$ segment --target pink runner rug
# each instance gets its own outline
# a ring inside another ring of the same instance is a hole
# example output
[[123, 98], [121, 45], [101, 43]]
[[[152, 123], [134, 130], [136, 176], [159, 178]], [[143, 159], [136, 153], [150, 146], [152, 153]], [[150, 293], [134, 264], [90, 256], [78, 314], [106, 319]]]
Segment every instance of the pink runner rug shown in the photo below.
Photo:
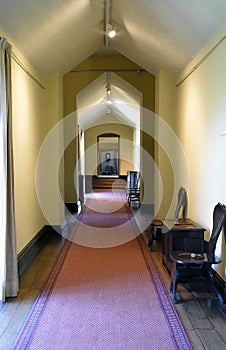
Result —
[[90, 194], [86, 201], [86, 204], [80, 216], [79, 216], [76, 224], [70, 235], [70, 239], [75, 243], [88, 247], [97, 248], [107, 248], [120, 245], [130, 241], [140, 234], [140, 232], [128, 206], [125, 199], [125, 194], [118, 192], [101, 192]]
[[[179, 349], [183, 350], [192, 349], [166, 289], [161, 279], [154, 261], [141, 235], [137, 236], [137, 228], [134, 224], [129, 225], [134, 237], [123, 244], [106, 248], [95, 248], [74, 243], [68, 240], [65, 244], [56, 261], [48, 278], [39, 295], [16, 343], [14, 349], [51, 350], [146, 350], [153, 349], [166, 350]], [[94, 211], [91, 207], [100, 208], [102, 204], [98, 203], [98, 198], [90, 198], [89, 209], [86, 207], [80, 215], [80, 222], [86, 221], [95, 226], [95, 221], [90, 221], [88, 213], [95, 218]], [[117, 216], [123, 213], [127, 215], [125, 222], [130, 223], [131, 215], [127, 206], [112, 211], [111, 225], [117, 226]], [[74, 234], [81, 228], [78, 221]], [[98, 217], [98, 228], [101, 222]], [[117, 203], [112, 203], [113, 207]]]

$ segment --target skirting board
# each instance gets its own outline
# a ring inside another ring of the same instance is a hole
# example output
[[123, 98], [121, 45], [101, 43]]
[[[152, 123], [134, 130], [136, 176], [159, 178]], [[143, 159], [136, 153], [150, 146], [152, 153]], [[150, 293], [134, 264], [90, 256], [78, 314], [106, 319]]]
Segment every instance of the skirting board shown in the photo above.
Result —
[[28, 267], [43, 248], [47, 239], [50, 234], [59, 234], [60, 230], [60, 226], [56, 227], [57, 231], [51, 226], [49, 225], [45, 225], [35, 236], [24, 248], [18, 255], [18, 271], [19, 277], [21, 277]]
[[214, 269], [211, 269], [214, 279], [214, 283], [218, 292], [219, 292], [220, 296], [222, 299], [223, 304], [226, 304], [226, 281], [222, 279], [222, 277], [218, 274], [217, 273]]

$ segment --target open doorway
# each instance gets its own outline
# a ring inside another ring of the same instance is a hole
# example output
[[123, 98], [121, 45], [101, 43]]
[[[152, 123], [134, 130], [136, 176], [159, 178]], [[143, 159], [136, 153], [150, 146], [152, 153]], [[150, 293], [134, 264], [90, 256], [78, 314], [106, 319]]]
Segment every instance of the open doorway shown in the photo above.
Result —
[[120, 139], [119, 135], [115, 134], [102, 134], [97, 137], [97, 176], [100, 177], [118, 177], [119, 175], [119, 143]]
[[[143, 114], [141, 108], [143, 97], [142, 93], [116, 74], [111, 71], [110, 78], [108, 72], [105, 72], [94, 80], [76, 95], [77, 117], [77, 125], [79, 125], [79, 129], [84, 131], [83, 139], [84, 143], [80, 143], [80, 148], [83, 152], [82, 158], [85, 165], [81, 169], [81, 174], [84, 180], [84, 192], [89, 194], [93, 187], [93, 182], [97, 176], [100, 181], [105, 179], [110, 181], [110, 178], [126, 178], [128, 170], [135, 170], [142, 171], [142, 165], [141, 129]], [[106, 87], [110, 85], [111, 92], [109, 105], [109, 98]]]

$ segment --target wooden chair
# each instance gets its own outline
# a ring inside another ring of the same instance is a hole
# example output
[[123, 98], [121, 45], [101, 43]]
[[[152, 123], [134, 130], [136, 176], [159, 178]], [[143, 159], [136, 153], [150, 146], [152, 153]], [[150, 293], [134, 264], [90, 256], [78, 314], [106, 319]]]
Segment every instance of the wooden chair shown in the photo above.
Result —
[[128, 204], [131, 206], [131, 203], [137, 203], [139, 207], [140, 205], [140, 173], [136, 171], [128, 171], [127, 174], [127, 179], [126, 196]]
[[[174, 215], [174, 218], [179, 218], [180, 214], [180, 212], [182, 212], [182, 216], [185, 220], [187, 212], [187, 194], [186, 190], [182, 187], [181, 186], [178, 192], [178, 199]], [[163, 219], [155, 219], [151, 222], [150, 229], [150, 233], [148, 246], [152, 251], [152, 248], [153, 240], [162, 237], [162, 231], [163, 223]]]
[[213, 218], [213, 226], [211, 236], [209, 241], [204, 246], [204, 252], [200, 252], [200, 254], [184, 251], [173, 251], [170, 255], [172, 261], [171, 280], [170, 287], [170, 291], [173, 295], [174, 303], [177, 303], [177, 287], [178, 283], [192, 282], [197, 280], [200, 281], [200, 279], [209, 280], [214, 291], [217, 295], [217, 292], [214, 283], [211, 269], [211, 265], [220, 263], [220, 259], [215, 256], [215, 252], [216, 244], [224, 223], [226, 214], [226, 209], [225, 205], [219, 203], [214, 207]]

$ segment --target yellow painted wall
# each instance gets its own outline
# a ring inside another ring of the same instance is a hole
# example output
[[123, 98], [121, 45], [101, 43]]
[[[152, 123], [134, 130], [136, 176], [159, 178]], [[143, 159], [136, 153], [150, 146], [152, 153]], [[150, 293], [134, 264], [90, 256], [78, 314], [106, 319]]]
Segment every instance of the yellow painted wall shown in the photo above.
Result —
[[[76, 94], [102, 74], [104, 72], [93, 72], [73, 73], [69, 73], [64, 76], [64, 118], [76, 111]], [[147, 72], [142, 72], [140, 75], [135, 72], [114, 72], [135, 87], [143, 93], [143, 106], [149, 110], [154, 111], [155, 109], [155, 79], [153, 75]], [[140, 69], [140, 67], [121, 55], [113, 57], [91, 57], [73, 69], [82, 70], [89, 69], [93, 70], [98, 69], [104, 70], [125, 69]], [[72, 142], [67, 148], [65, 152], [65, 202], [74, 202], [76, 198], [76, 193], [74, 184], [75, 156], [75, 152], [76, 146], [75, 142]], [[144, 140], [141, 137], [141, 141], [147, 151], [152, 154], [154, 153], [154, 145], [152, 139]], [[66, 139], [67, 135], [65, 135]]]
[[[46, 198], [47, 206], [53, 208], [56, 220], [50, 223], [44, 216], [38, 200], [38, 196], [35, 183], [37, 159], [40, 151], [41, 146], [47, 134], [52, 127], [62, 116], [62, 84], [62, 77], [60, 80], [59, 75], [52, 76], [45, 82], [30, 65], [28, 61], [23, 57], [12, 43], [13, 51], [27, 69], [32, 74], [45, 86], [45, 90], [40, 86], [12, 59], [12, 93], [13, 115], [13, 136], [14, 158], [15, 201], [16, 230], [17, 236], [17, 252], [19, 253], [46, 224], [61, 224], [63, 217], [62, 206], [50, 197]], [[49, 162], [49, 158], [41, 170], [44, 173], [48, 176], [47, 170]], [[58, 152], [59, 148], [59, 143], [54, 149]], [[63, 179], [62, 169], [60, 178]], [[61, 142], [63, 142], [63, 135], [61, 135]], [[60, 137], [58, 141], [60, 144]]]
[[62, 122], [62, 117], [63, 113], [62, 106], [62, 75], [58, 72], [53, 72], [48, 78], [45, 83], [44, 107], [45, 105], [43, 124], [42, 122], [43, 137], [44, 137], [43, 141], [36, 164], [36, 189], [40, 204], [48, 223], [55, 226], [60, 225], [64, 219], [64, 164], [63, 160], [64, 148], [64, 140], [63, 136], [64, 132], [64, 126]]
[[21, 251], [24, 247], [46, 223], [39, 205], [36, 194], [35, 183], [35, 173], [36, 161], [43, 137], [42, 132], [42, 120], [44, 113], [44, 90], [35, 82], [12, 60], [12, 91], [13, 113], [13, 135], [15, 183], [15, 210], [16, 220], [17, 242], [17, 252]]
[[[179, 129], [179, 136], [182, 141], [185, 150], [189, 165], [189, 215], [202, 224], [207, 230], [206, 238], [212, 228], [212, 214], [214, 206], [219, 202], [226, 203], [226, 188], [225, 184], [226, 174], [225, 153], [226, 155], [226, 100], [225, 96], [226, 88], [226, 72], [225, 68], [226, 56], [226, 40], [224, 40], [186, 80], [177, 88], [178, 102], [178, 107], [177, 114]], [[218, 242], [216, 253], [222, 256], [222, 262], [217, 268], [218, 272], [225, 278], [225, 240], [222, 234]], [[215, 42], [222, 38], [226, 33], [226, 25], [222, 32], [217, 35]], [[207, 45], [206, 52], [208, 52], [211, 46]]]
[[[164, 148], [164, 143], [160, 140], [168, 138], [164, 134], [164, 130], [161, 126], [161, 120], [165, 121], [174, 131], [176, 128], [176, 118], [175, 113], [176, 91], [174, 79], [165, 71], [159, 70], [156, 76], [156, 103], [155, 136], [155, 158], [160, 174], [160, 178], [156, 175], [155, 182], [155, 206], [160, 209], [156, 212], [157, 217], [165, 217], [174, 214], [170, 208], [173, 200], [174, 188], [175, 190], [173, 165], [167, 153], [167, 149]], [[168, 139], [170, 145], [172, 140]]]
[[[226, 56], [226, 40], [224, 40], [202, 61], [203, 57], [226, 35], [226, 25], [216, 36], [189, 65], [183, 74], [173, 83], [173, 78], [167, 77], [167, 73], [160, 73], [158, 90], [160, 94], [159, 100], [160, 104], [159, 108], [159, 112], [173, 129], [181, 143], [183, 148], [188, 166], [188, 182], [186, 179], [186, 174], [182, 172], [181, 182], [187, 183], [188, 197], [188, 216], [198, 222], [206, 228], [206, 239], [208, 240], [210, 232], [212, 228], [212, 215], [214, 207], [218, 202], [226, 203], [226, 188], [225, 184], [226, 172], [225, 156], [226, 152], [226, 100], [225, 96], [226, 86], [226, 72], [225, 68]], [[222, 258], [222, 262], [217, 268], [218, 273], [225, 279], [225, 240], [222, 234], [218, 241], [216, 253]], [[169, 166], [164, 167], [165, 155], [160, 151], [158, 154], [158, 159], [163, 175], [164, 181], [169, 175]], [[164, 93], [169, 93], [169, 97], [174, 98], [175, 104], [173, 108], [170, 101], [163, 101]], [[201, 59], [201, 63], [185, 81], [183, 81], [184, 76], [188, 73], [193, 66], [194, 68]], [[176, 168], [182, 167], [180, 158], [177, 159], [177, 150], [175, 149]], [[170, 175], [168, 183], [170, 187], [174, 184]], [[171, 88], [169, 84], [169, 78], [171, 81]], [[175, 85], [180, 82], [179, 87]]]

